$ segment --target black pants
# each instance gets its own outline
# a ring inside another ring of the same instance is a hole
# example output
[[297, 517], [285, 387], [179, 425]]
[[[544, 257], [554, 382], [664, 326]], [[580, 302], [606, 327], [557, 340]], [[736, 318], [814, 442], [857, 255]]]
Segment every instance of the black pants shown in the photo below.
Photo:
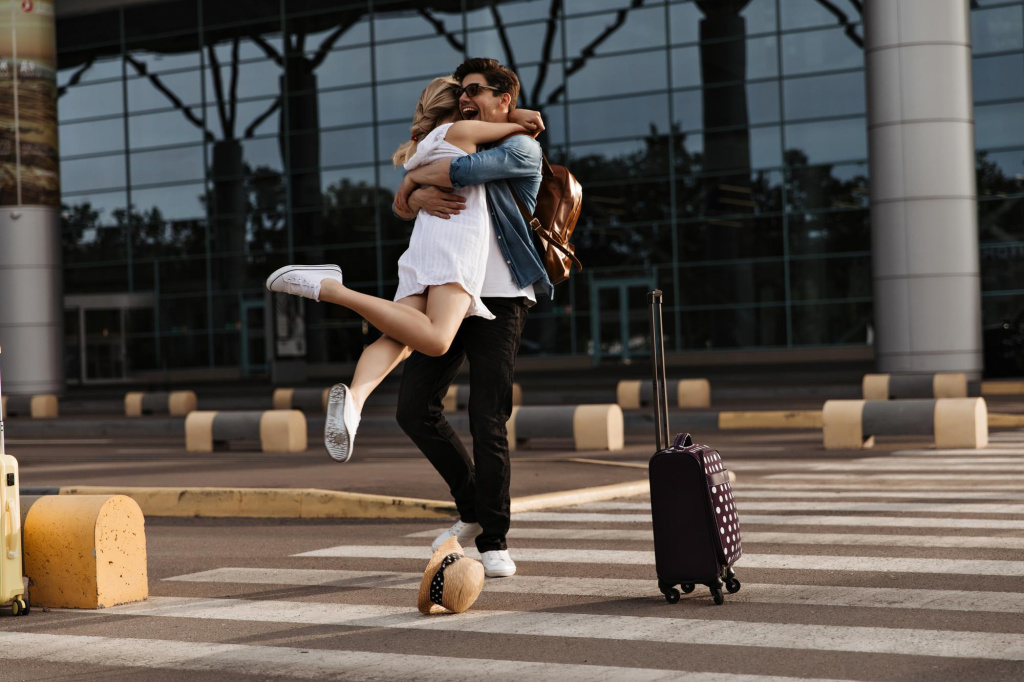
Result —
[[[512, 410], [512, 388], [515, 359], [527, 313], [525, 298], [483, 298], [485, 304], [496, 317], [493, 321], [471, 316], [464, 321], [447, 353], [439, 358], [415, 352], [405, 363], [399, 395], [397, 418], [400, 425], [448, 484], [463, 522], [479, 522], [483, 530], [476, 540], [478, 551], [506, 550], [505, 538], [510, 524], [510, 464], [506, 425]], [[466, 358], [470, 365], [470, 393], [468, 408], [473, 447], [473, 459], [442, 413], [442, 401]]]

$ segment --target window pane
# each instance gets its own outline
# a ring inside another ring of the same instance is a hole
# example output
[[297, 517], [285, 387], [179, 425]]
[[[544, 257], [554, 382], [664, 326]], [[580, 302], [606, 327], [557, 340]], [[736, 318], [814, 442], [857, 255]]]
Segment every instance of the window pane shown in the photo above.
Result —
[[664, 61], [658, 59], [652, 59], [652, 55], [659, 55], [663, 53], [653, 52], [611, 57], [589, 59], [581, 69], [569, 78], [569, 95], [574, 98], [608, 97], [618, 94], [666, 89], [667, 77]]
[[316, 72], [318, 87], [327, 88], [368, 83], [372, 82], [370, 50], [364, 47], [330, 52]]
[[63, 192], [62, 203], [68, 209], [62, 212], [62, 218], [65, 222], [65, 227], [70, 223], [78, 231], [83, 232], [83, 239], [92, 239], [91, 231], [101, 225], [110, 225], [115, 222], [114, 211], [123, 210], [127, 203], [127, 195], [125, 190], [121, 189], [113, 192], [84, 192], [72, 194], [69, 190]]
[[319, 116], [321, 127], [334, 126], [343, 126], [355, 124], [372, 122], [373, 115], [372, 102], [372, 88], [367, 87], [325, 92], [321, 91], [318, 95]]
[[975, 106], [975, 126], [976, 148], [981, 149], [1024, 145], [1024, 126], [1020, 125], [1024, 117], [1024, 103], [1017, 102], [1008, 104]]
[[[174, 102], [160, 88], [166, 89], [185, 105], [199, 108], [202, 102], [201, 85], [201, 72], [197, 70], [179, 73], [163, 74], [155, 74], [151, 77], [130, 77], [126, 82], [128, 97], [128, 110], [134, 112], [155, 109], [166, 109], [174, 107]], [[134, 73], [134, 69], [130, 69], [128, 73]]]
[[[781, 19], [781, 26], [783, 30], [834, 25], [839, 21], [839, 17], [823, 3], [813, 0], [784, 0], [780, 3]], [[847, 22], [856, 22], [860, 20], [858, 12], [849, 3], [827, 3], [834, 9], [843, 14]]]
[[122, 82], [118, 81], [91, 84], [80, 84], [68, 87], [63, 93], [58, 95], [58, 116], [61, 121], [72, 120], [102, 116], [122, 116], [124, 107]]
[[646, 135], [655, 130], [665, 133], [668, 129], [668, 98], [666, 94], [619, 99], [613, 99], [570, 105], [570, 134], [573, 141], [592, 141], [602, 139]]
[[1024, 46], [1024, 26], [1022, 20], [1022, 7], [1017, 4], [1011, 6], [972, 11], [970, 15], [972, 48], [974, 54], [1015, 50], [1021, 50]]
[[463, 54], [451, 46], [448, 41], [440, 37], [430, 37], [375, 46], [376, 76], [378, 81], [394, 80], [419, 76], [419, 89], [416, 93], [416, 97], [432, 77], [451, 73], [463, 60]]
[[126, 186], [125, 163], [124, 155], [119, 153], [111, 156], [90, 157], [77, 160], [62, 160], [60, 164], [61, 188], [63, 192], [71, 192], [117, 188]]
[[[194, 142], [202, 142], [203, 138], [202, 130], [181, 112], [176, 110], [160, 113], [129, 116], [128, 122], [129, 140], [132, 148], [152, 147]], [[193, 116], [201, 122], [202, 116], [202, 110], [197, 107], [190, 110]]]
[[320, 135], [321, 165], [328, 166], [347, 164], [370, 163], [374, 162], [374, 143], [371, 127], [363, 128], [336, 130], [324, 130]]
[[1018, 54], [1002, 56], [973, 59], [973, 81], [972, 85], [974, 102], [982, 102], [988, 100], [1000, 100], [1024, 97], [1024, 55]]
[[124, 119], [119, 117], [105, 120], [72, 124], [60, 124], [59, 128], [60, 146], [60, 153], [62, 158], [91, 153], [124, 150]]
[[819, 77], [788, 79], [784, 81], [785, 103], [785, 111], [787, 119], [797, 119], [836, 116], [855, 114], [864, 114], [866, 110], [864, 72], [856, 72]]
[[159, 209], [163, 217], [167, 219], [180, 219], [199, 218], [205, 216], [206, 212], [202, 200], [205, 195], [204, 185], [199, 184], [132, 190], [132, 204], [141, 212], [155, 207]]
[[863, 68], [864, 62], [863, 49], [856, 44], [840, 29], [827, 30], [783, 35], [783, 66], [785, 74], [792, 75], [850, 68]]
[[[567, 37], [566, 54], [570, 60], [582, 55], [583, 50], [589, 46], [599, 37], [606, 36], [594, 50], [595, 54], [601, 55], [613, 52], [635, 49], [639, 46], [652, 47], [664, 45], [666, 37], [665, 25], [665, 10], [663, 6], [628, 9], [628, 3], [621, 3], [627, 6], [624, 12], [588, 16], [566, 19], [566, 33]], [[590, 11], [598, 9], [594, 7]]]
[[867, 140], [866, 121], [861, 118], [854, 119], [802, 124], [786, 126], [785, 133], [786, 137], [787, 163], [794, 164], [809, 163], [813, 164], [837, 161], [847, 161], [867, 158]]
[[194, 145], [147, 152], [138, 152], [130, 155], [132, 185], [142, 185], [166, 182], [191, 181], [202, 181], [204, 177], [203, 164], [203, 149], [201, 145]]
[[851, 302], [847, 303], [815, 304], [793, 306], [791, 313], [793, 329], [792, 334], [794, 345], [825, 345], [868, 344], [869, 335], [868, 329], [872, 322], [872, 307], [870, 302]]

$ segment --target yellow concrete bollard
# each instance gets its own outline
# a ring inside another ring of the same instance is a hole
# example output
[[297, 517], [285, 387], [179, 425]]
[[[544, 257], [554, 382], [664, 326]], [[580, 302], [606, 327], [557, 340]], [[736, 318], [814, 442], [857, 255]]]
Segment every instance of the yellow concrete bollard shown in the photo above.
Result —
[[31, 593], [32, 605], [45, 607], [95, 609], [145, 600], [148, 596], [148, 578], [144, 518], [138, 504], [129, 497], [121, 495], [85, 495], [63, 496], [42, 496], [30, 508], [24, 524], [24, 565], [26, 574], [34, 583]]
[[710, 407], [711, 401], [711, 391], [710, 382], [704, 378], [699, 379], [682, 379], [678, 381], [677, 392], [677, 405], [681, 408], [703, 408]]
[[830, 400], [825, 402], [822, 412], [823, 443], [825, 449], [866, 449], [874, 446], [874, 436], [865, 439], [863, 432], [863, 421], [864, 400]]
[[985, 448], [988, 444], [988, 417], [986, 401], [982, 398], [949, 398], [936, 400], [934, 416], [935, 444], [937, 449], [970, 449]]
[[624, 419], [622, 408], [617, 404], [605, 404], [603, 405], [582, 405], [578, 406], [573, 416], [573, 435], [576, 450], [605, 450], [614, 451], [624, 449]]

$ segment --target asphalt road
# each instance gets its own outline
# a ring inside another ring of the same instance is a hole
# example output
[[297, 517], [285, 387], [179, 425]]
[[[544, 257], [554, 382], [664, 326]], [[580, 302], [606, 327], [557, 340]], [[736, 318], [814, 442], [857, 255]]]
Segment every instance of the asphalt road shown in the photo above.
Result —
[[[708, 432], [696, 435], [718, 446], [735, 473], [744, 555], [735, 568], [744, 587], [716, 607], [704, 587], [670, 606], [656, 588], [648, 499], [636, 498], [516, 515], [508, 543], [520, 570], [514, 578], [488, 580], [475, 607], [463, 615], [420, 616], [414, 605], [431, 538], [444, 526], [434, 521], [147, 520], [150, 600], [93, 612], [35, 609], [27, 618], [0, 617], [2, 680], [204, 680], [303, 679], [470, 680], [491, 679], [763, 681], [792, 678], [822, 680], [1021, 680], [1024, 668], [1024, 432], [995, 432], [988, 450], [941, 453], [908, 439], [884, 441], [875, 451], [824, 453], [818, 432]], [[200, 457], [184, 454], [180, 442], [38, 443], [12, 435], [9, 450], [22, 460], [24, 485], [115, 483], [138, 485], [312, 485], [445, 499], [443, 485], [413, 450], [396, 438], [364, 439], [351, 465], [334, 465], [317, 449], [294, 457], [237, 450]], [[513, 495], [644, 478], [650, 445], [636, 440], [620, 453], [570, 453], [549, 444], [515, 453]], [[581, 458], [629, 466], [572, 461]]]

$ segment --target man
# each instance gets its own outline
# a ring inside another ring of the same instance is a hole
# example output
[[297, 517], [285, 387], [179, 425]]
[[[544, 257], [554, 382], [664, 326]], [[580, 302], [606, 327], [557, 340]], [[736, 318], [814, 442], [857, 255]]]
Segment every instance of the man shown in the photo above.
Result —
[[[512, 576], [517, 569], [507, 550], [506, 537], [510, 523], [510, 463], [506, 424], [511, 414], [514, 364], [529, 306], [534, 304], [538, 295], [551, 296], [553, 290], [532, 240], [532, 234], [513, 197], [513, 192], [528, 210], [534, 210], [541, 177], [541, 151], [538, 142], [525, 135], [516, 135], [487, 150], [410, 170], [395, 197], [395, 214], [410, 220], [421, 209], [443, 218], [462, 209], [459, 196], [440, 190], [484, 183], [493, 230], [481, 298], [497, 319], [466, 318], [447, 354], [434, 358], [415, 352], [405, 363], [400, 390], [397, 416], [399, 424], [448, 483], [461, 519], [434, 541], [433, 549], [453, 535], [464, 545], [475, 538], [488, 577]], [[493, 59], [476, 58], [466, 61], [452, 74], [461, 84], [459, 104], [464, 119], [506, 123], [516, 106], [520, 87], [517, 75]], [[473, 459], [443, 415], [442, 400], [466, 358], [470, 364], [470, 394], [468, 408], [473, 444]], [[541, 121], [534, 119], [538, 133], [543, 127]]]

